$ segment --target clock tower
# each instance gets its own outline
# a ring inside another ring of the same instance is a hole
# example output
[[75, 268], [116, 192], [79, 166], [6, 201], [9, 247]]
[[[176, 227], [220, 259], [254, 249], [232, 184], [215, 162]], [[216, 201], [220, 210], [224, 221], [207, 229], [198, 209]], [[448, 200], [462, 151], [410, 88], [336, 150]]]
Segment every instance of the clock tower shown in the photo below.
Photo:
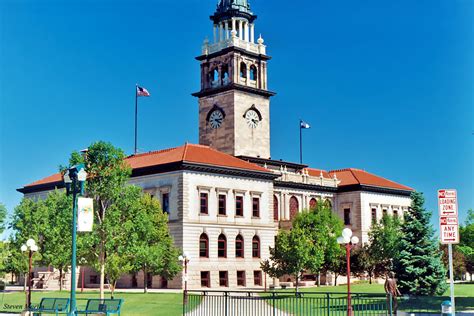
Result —
[[236, 156], [246, 156], [266, 158], [270, 158], [270, 97], [275, 94], [268, 90], [267, 79], [267, 62], [270, 58], [266, 53], [266, 47], [261, 35], [256, 41], [254, 23], [257, 17], [251, 12], [249, 0], [220, 0], [215, 13], [210, 17], [213, 23], [213, 41], [205, 40], [202, 49], [202, 55], [196, 58], [201, 64], [201, 90], [193, 95], [199, 98], [199, 142], [203, 145], [208, 145], [220, 151]]

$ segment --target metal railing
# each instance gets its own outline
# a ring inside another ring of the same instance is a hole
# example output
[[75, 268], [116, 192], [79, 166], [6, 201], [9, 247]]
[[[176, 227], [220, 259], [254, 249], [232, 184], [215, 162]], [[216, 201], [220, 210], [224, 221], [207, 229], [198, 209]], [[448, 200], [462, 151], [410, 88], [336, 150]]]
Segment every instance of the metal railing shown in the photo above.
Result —
[[[324, 293], [302, 292], [298, 293], [282, 292], [224, 291], [187, 291], [187, 302], [183, 307], [183, 315], [190, 316], [287, 316], [291, 315], [324, 316], [345, 316], [348, 314], [347, 307], [347, 294], [341, 293]], [[392, 307], [390, 298], [383, 294], [352, 293], [352, 315], [356, 316], [391, 315]]]

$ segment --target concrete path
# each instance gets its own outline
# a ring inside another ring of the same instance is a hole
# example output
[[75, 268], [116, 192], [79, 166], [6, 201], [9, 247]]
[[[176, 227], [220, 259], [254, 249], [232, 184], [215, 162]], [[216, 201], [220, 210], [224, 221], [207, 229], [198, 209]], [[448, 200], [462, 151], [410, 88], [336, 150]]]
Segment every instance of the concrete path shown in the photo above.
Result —
[[[240, 296], [227, 297], [218, 295], [211, 296], [213, 295], [202, 297], [201, 303], [193, 310], [188, 312], [185, 316], [256, 316], [254, 315], [263, 316], [291, 316], [291, 315], [276, 308], [266, 303], [267, 302], [258, 296], [248, 297], [245, 293]], [[191, 296], [190, 298], [191, 306], [193, 302]]]

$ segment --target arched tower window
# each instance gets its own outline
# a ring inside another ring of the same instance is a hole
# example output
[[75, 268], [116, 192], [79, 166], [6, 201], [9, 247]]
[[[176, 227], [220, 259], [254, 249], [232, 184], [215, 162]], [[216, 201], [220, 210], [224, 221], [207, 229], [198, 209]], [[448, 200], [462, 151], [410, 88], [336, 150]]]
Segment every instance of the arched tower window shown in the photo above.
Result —
[[274, 215], [274, 221], [278, 221], [279, 219], [279, 203], [278, 199], [276, 195], [275, 194], [273, 198], [274, 200], [274, 212], [273, 217]]
[[237, 235], [235, 243], [235, 254], [236, 258], [244, 258], [244, 239], [240, 234], [238, 235]]
[[250, 80], [255, 80], [253, 81], [257, 80], [257, 69], [255, 65], [251, 65], [250, 70]]
[[222, 81], [222, 85], [226, 85], [230, 82], [229, 77], [229, 69], [228, 65], [224, 65], [222, 66], [221, 75]]
[[225, 235], [221, 234], [218, 238], [218, 257], [221, 258], [226, 258], [227, 256], [227, 241]]
[[299, 211], [299, 204], [298, 199], [294, 196], [293, 195], [290, 199], [289, 203], [290, 211], [290, 220], [292, 220], [295, 218]]
[[208, 258], [209, 256], [209, 241], [208, 236], [204, 233], [202, 234], [201, 235], [199, 241], [199, 253], [200, 257], [204, 258]]
[[247, 77], [247, 65], [243, 62], [241, 62], [240, 67], [240, 77], [246, 79]]
[[315, 209], [317, 206], [317, 200], [314, 198], [312, 198], [309, 203], [310, 210], [311, 209]]
[[255, 258], [260, 258], [260, 240], [258, 236], [254, 236], [252, 240], [252, 257]]

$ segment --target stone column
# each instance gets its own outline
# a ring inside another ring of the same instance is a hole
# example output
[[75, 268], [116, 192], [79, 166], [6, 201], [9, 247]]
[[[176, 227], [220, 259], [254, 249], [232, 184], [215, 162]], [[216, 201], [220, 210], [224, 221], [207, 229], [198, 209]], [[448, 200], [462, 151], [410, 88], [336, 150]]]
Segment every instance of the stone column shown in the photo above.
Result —
[[216, 43], [217, 41], [217, 26], [215, 23], [213, 26], [213, 42]]
[[236, 26], [236, 22], [235, 18], [232, 18], [232, 31], [236, 31], [237, 32]]
[[250, 42], [253, 43], [255, 42], [255, 26], [252, 22], [252, 24], [250, 24]]
[[241, 20], [239, 20], [239, 37], [242, 41], [243, 39], [243, 21]]

